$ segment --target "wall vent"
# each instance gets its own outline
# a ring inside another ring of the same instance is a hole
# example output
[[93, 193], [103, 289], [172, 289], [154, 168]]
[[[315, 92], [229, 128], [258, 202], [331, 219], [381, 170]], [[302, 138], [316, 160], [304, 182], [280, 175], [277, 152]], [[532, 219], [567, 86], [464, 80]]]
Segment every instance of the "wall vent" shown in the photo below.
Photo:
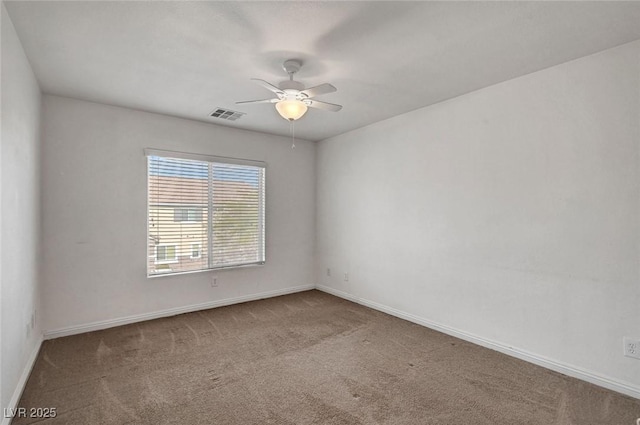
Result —
[[240, 112], [226, 109], [222, 108], [217, 108], [209, 115], [215, 118], [228, 120], [231, 121], [235, 121], [242, 117], [245, 113]]

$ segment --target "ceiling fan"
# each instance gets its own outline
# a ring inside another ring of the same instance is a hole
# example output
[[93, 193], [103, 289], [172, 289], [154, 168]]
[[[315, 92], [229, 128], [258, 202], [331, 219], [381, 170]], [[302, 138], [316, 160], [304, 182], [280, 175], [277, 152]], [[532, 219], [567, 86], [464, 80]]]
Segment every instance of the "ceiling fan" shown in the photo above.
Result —
[[338, 91], [333, 85], [327, 83], [305, 89], [302, 83], [293, 80], [293, 75], [299, 71], [302, 65], [300, 61], [291, 59], [284, 62], [283, 67], [289, 76], [289, 80], [281, 82], [278, 87], [260, 79], [251, 79], [276, 94], [276, 98], [248, 101], [236, 102], [236, 104], [269, 103], [275, 104], [275, 108], [282, 117], [289, 121], [294, 121], [300, 118], [307, 112], [307, 108], [309, 107], [336, 112], [342, 109], [341, 105], [324, 102], [312, 99], [317, 96]]

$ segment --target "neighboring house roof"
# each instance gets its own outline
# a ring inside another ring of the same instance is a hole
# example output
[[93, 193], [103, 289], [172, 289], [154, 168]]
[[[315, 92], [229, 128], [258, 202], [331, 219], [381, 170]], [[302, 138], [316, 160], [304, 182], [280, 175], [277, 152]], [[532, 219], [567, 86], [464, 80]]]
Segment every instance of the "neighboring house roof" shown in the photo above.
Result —
[[[208, 179], [161, 176], [150, 175], [149, 178], [149, 202], [151, 205], [180, 206], [206, 206], [208, 197]], [[258, 188], [248, 183], [230, 180], [214, 180], [214, 190], [219, 189], [215, 192], [217, 201], [239, 201], [251, 199], [255, 199], [258, 193]]]

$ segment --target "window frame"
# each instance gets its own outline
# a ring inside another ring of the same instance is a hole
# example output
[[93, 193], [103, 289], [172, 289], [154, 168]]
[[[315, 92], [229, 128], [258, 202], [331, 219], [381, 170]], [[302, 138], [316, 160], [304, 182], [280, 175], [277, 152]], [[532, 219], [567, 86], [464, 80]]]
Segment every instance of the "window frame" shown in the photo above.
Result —
[[[148, 157], [155, 156], [170, 159], [182, 159], [243, 166], [248, 166], [262, 168], [262, 179], [259, 202], [261, 209], [258, 217], [262, 238], [258, 245], [262, 260], [250, 263], [246, 263], [223, 265], [199, 269], [174, 272], [167, 272], [161, 271], [155, 274], [149, 274], [149, 268], [147, 262], [146, 273], [147, 278], [153, 278], [214, 271], [250, 267], [260, 267], [266, 264], [267, 253], [266, 244], [267, 237], [266, 218], [266, 209], [267, 187], [266, 182], [267, 166], [266, 162], [246, 159], [211, 155], [164, 150], [152, 148], [144, 148], [143, 150], [146, 166], [147, 188], [147, 219], [147, 240], [155, 240], [149, 231], [150, 205], [148, 198], [150, 185], [149, 176], [149, 162]], [[194, 260], [202, 258], [203, 250], [207, 250], [209, 263], [212, 251], [212, 244], [208, 243], [206, 247], [200, 243], [200, 257], [187, 257]], [[171, 245], [176, 246], [176, 260], [157, 263], [154, 249], [154, 264], [172, 264], [179, 263], [176, 244], [159, 244], [156, 246], [165, 245]], [[203, 213], [203, 219], [199, 222], [191, 222], [183, 221], [179, 223], [200, 223], [205, 221]], [[208, 226], [209, 241], [212, 234], [212, 227]], [[146, 255], [150, 255], [148, 247]], [[207, 215], [211, 217], [211, 211]]]

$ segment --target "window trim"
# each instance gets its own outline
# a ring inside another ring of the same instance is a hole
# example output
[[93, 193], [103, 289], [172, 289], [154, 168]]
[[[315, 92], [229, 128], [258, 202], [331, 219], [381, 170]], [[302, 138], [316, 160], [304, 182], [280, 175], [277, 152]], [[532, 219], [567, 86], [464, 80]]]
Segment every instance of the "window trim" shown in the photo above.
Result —
[[[267, 251], [267, 243], [266, 212], [267, 208], [266, 201], [267, 196], [266, 175], [268, 168], [266, 162], [262, 161], [212, 155], [166, 150], [151, 148], [143, 148], [143, 155], [145, 159], [147, 180], [147, 195], [149, 188], [149, 181], [148, 156], [155, 156], [169, 158], [213, 162], [236, 165], [244, 165], [262, 168], [264, 181], [260, 195], [260, 201], [263, 206], [259, 220], [262, 230], [263, 237], [261, 246], [258, 247], [262, 255], [263, 260], [250, 263], [230, 264], [194, 270], [190, 270], [175, 272], [164, 272], [150, 275], [147, 268], [145, 275], [150, 279], [162, 277], [184, 275], [189, 274], [231, 269], [238, 269], [250, 267], [260, 267], [266, 265]], [[147, 201], [147, 209], [146, 226], [148, 240], [149, 238], [149, 215], [148, 211], [149, 205]], [[157, 263], [155, 264], [170, 264], [179, 262], [176, 250], [176, 261]], [[207, 244], [205, 248], [201, 247], [200, 254], [202, 259], [202, 249], [210, 249], [211, 244]], [[154, 248], [154, 261], [155, 259], [155, 246]], [[207, 217], [211, 217], [210, 213]]]

